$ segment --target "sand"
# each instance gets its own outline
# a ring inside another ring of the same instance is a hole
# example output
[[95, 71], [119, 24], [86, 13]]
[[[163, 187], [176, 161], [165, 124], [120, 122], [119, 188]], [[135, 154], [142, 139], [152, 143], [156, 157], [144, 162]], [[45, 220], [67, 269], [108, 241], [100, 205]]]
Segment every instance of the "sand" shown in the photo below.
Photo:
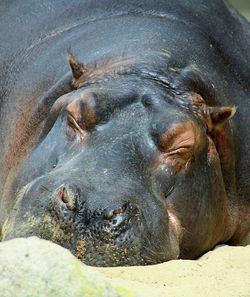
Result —
[[204, 255], [198, 260], [174, 260], [162, 264], [143, 267], [129, 267], [107, 268], [93, 268], [110, 279], [113, 284], [122, 284], [129, 288], [138, 292], [140, 296], [163, 297], [167, 296], [176, 297], [202, 296], [231, 297], [250, 297], [250, 245], [243, 247], [237, 247], [221, 246], [210, 252]]

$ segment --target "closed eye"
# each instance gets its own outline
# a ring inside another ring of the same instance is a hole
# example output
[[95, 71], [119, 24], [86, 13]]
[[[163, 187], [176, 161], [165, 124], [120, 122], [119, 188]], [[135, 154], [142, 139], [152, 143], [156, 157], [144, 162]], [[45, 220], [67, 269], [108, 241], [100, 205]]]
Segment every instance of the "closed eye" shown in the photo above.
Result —
[[172, 150], [164, 154], [168, 156], [175, 155], [183, 155], [188, 153], [191, 154], [193, 150], [192, 151], [192, 147], [180, 147], [180, 148]]
[[169, 188], [167, 192], [166, 192], [164, 196], [165, 196], [165, 199], [167, 199], [169, 195], [173, 192], [174, 188], [174, 186], [173, 186]]
[[[190, 131], [187, 131], [181, 135], [178, 136], [176, 142], [178, 145], [178, 147], [183, 148], [189, 148], [193, 146], [195, 142], [195, 140], [194, 135], [190, 133]], [[191, 136], [189, 135], [191, 134]]]
[[67, 125], [68, 123], [67, 133], [68, 139], [72, 141], [76, 139], [80, 143], [85, 143], [87, 139], [88, 133], [86, 130], [81, 128], [77, 121], [72, 115], [73, 114], [68, 113], [67, 116]]
[[159, 142], [160, 149], [164, 154], [165, 156], [169, 156], [176, 155], [185, 156], [193, 154], [195, 150], [199, 147], [200, 139], [200, 132], [198, 128], [191, 121], [187, 121], [178, 125], [175, 125], [166, 130], [160, 137]]
[[76, 129], [79, 133], [83, 134], [84, 132], [83, 130], [79, 125], [73, 116], [69, 113], [68, 114], [67, 118], [68, 122], [69, 126], [71, 126], [75, 131]]

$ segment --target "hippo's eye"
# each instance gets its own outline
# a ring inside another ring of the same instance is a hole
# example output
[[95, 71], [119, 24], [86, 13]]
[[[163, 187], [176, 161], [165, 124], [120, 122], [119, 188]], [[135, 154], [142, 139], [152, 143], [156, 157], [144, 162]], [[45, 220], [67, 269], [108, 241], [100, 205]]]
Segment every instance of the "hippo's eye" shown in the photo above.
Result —
[[67, 131], [67, 133], [68, 137], [72, 140], [77, 134], [80, 137], [81, 143], [83, 139], [86, 135], [86, 132], [81, 128], [79, 124], [73, 116], [69, 113], [68, 112], [67, 118], [67, 122], [70, 129], [70, 131]]
[[74, 117], [70, 114], [69, 113], [67, 118], [69, 126], [72, 127], [72, 128], [80, 133], [84, 132], [83, 131], [81, 127], [79, 125]]
[[165, 164], [175, 172], [178, 172], [184, 169], [189, 165], [195, 154], [195, 152], [199, 150], [200, 144], [200, 130], [195, 126], [193, 122], [185, 122], [180, 124], [173, 126], [160, 136], [159, 146], [162, 153], [161, 156], [161, 163]]
[[190, 147], [181, 147], [174, 149], [173, 149], [166, 153], [166, 156], [178, 156], [182, 157], [189, 156], [192, 154], [192, 146]]

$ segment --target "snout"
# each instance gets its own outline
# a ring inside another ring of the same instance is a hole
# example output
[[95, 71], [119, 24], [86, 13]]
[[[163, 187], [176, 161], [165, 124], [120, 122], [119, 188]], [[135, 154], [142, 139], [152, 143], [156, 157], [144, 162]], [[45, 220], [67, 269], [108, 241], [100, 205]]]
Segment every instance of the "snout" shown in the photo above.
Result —
[[[118, 266], [154, 264], [178, 257], [179, 250], [172, 242], [172, 237], [168, 222], [168, 216], [161, 204], [152, 206], [159, 211], [156, 216], [156, 209], [151, 215], [149, 206], [153, 203], [148, 199], [144, 199], [149, 203], [140, 204], [141, 197], [125, 196], [121, 194], [110, 198], [111, 193], [100, 193], [90, 192], [90, 197], [86, 196], [86, 192], [78, 183], [62, 183], [54, 187], [55, 180], [39, 179], [29, 185], [19, 198], [15, 210], [10, 218], [11, 226], [6, 233], [5, 240], [17, 237], [37, 236], [57, 243], [67, 248], [82, 261], [88, 265], [99, 266]], [[92, 201], [99, 201], [97, 205]]]
[[[104, 192], [102, 197], [97, 198], [103, 201], [98, 207], [94, 207], [92, 200], [85, 197], [85, 191], [75, 184], [69, 184], [63, 183], [53, 191], [51, 199], [51, 214], [58, 220], [58, 224], [68, 233], [70, 229], [74, 234], [74, 242], [70, 248], [72, 252], [87, 265], [104, 266], [129, 265], [145, 264], [145, 260], [140, 255], [145, 244], [141, 237], [145, 232], [145, 226], [140, 208], [131, 199], [126, 201], [123, 199], [114, 199], [114, 203], [107, 203]], [[84, 253], [78, 250], [84, 250]]]

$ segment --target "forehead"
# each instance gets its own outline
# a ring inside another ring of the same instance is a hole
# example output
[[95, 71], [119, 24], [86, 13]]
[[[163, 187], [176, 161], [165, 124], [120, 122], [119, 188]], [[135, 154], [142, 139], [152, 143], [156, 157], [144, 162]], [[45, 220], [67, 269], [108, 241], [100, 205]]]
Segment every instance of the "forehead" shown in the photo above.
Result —
[[[75, 91], [70, 100], [71, 104], [70, 108], [67, 110], [79, 113], [84, 108], [95, 109], [96, 114], [104, 118], [109, 114], [122, 114], [126, 109], [129, 114], [129, 109], [135, 109], [134, 105], [135, 104], [138, 110], [140, 105], [141, 109], [147, 110], [149, 118], [152, 117], [157, 122], [164, 124], [187, 120], [190, 116], [185, 110], [178, 105], [176, 100], [172, 94], [150, 82], [141, 81], [136, 79], [129, 79], [122, 81], [114, 82], [114, 81], [106, 83], [105, 86], [99, 85], [91, 86]], [[130, 116], [133, 116], [133, 111]]]

